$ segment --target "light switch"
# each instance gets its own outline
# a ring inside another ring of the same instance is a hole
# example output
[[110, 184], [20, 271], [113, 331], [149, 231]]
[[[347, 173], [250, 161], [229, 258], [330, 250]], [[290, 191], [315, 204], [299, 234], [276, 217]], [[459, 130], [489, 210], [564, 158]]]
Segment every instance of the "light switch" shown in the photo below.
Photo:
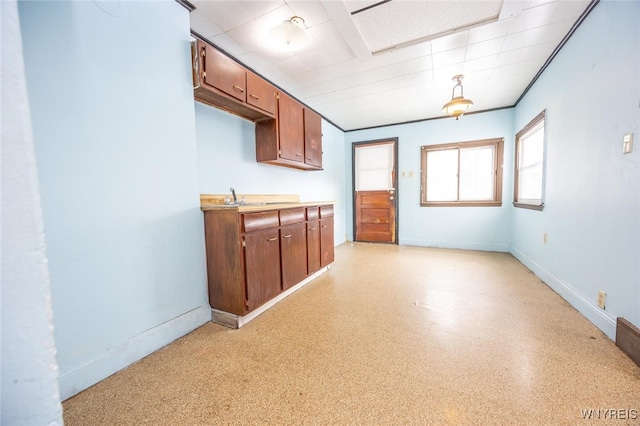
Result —
[[626, 154], [631, 152], [633, 148], [633, 133], [629, 133], [625, 135], [624, 134], [623, 143], [623, 154]]

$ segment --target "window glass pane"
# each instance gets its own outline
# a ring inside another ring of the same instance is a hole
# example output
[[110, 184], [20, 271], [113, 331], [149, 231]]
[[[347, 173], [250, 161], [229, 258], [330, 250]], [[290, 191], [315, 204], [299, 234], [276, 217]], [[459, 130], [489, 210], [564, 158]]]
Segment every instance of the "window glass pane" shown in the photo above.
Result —
[[460, 200], [464, 200], [468, 201], [475, 200], [492, 200], [494, 195], [494, 146], [486, 146], [488, 147], [465, 148], [460, 150]]
[[457, 182], [458, 160], [458, 149], [450, 149], [448, 150], [427, 151], [427, 188], [426, 193], [427, 197], [427, 201], [457, 201]]
[[530, 200], [530, 201], [541, 200], [542, 196], [542, 163], [538, 163], [525, 169], [520, 168], [519, 200], [523, 201]]
[[535, 204], [541, 203], [542, 197], [543, 173], [544, 133], [544, 119], [526, 134], [521, 137], [518, 144], [519, 152], [518, 201], [526, 203]]
[[356, 173], [355, 179], [356, 191], [373, 190], [387, 190], [392, 189], [392, 174], [394, 159], [393, 144], [382, 144], [373, 146], [356, 147], [355, 151]]

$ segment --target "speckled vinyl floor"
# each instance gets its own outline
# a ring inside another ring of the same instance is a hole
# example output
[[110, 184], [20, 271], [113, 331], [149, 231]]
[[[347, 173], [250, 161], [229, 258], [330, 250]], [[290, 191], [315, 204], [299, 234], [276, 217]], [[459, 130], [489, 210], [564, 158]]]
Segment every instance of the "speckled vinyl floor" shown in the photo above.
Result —
[[333, 268], [237, 331], [211, 322], [63, 403], [65, 425], [389, 425], [640, 424], [640, 369], [597, 329], [509, 254], [422, 248], [388, 245], [347, 243], [337, 248]]

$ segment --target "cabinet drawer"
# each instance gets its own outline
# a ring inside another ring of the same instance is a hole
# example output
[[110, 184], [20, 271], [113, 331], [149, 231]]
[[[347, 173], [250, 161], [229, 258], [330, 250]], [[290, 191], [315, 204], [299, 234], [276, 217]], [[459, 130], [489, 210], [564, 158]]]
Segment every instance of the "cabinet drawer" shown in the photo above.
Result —
[[320, 218], [333, 217], [334, 215], [334, 209], [333, 205], [326, 205], [324, 206], [320, 206]]
[[275, 87], [248, 70], [246, 75], [247, 81], [247, 95], [246, 102], [271, 114], [275, 114], [276, 96]]
[[297, 208], [295, 209], [280, 210], [280, 225], [286, 225], [296, 223], [305, 222], [305, 208]]
[[318, 207], [307, 207], [306, 212], [307, 210], [307, 220], [314, 220], [319, 218], [319, 211]]
[[269, 212], [264, 212], [244, 214], [242, 222], [243, 224], [243, 232], [250, 232], [262, 229], [266, 229], [279, 226], [278, 211], [267, 211]]
[[204, 79], [205, 83], [216, 88], [241, 101], [246, 101], [246, 72], [243, 67], [208, 44], [206, 46], [204, 66]]

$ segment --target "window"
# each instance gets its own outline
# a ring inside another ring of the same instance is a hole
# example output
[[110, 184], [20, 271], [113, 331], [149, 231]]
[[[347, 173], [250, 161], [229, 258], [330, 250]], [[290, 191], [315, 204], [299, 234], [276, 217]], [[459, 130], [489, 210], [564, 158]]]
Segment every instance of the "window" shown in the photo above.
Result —
[[514, 185], [514, 206], [538, 210], [543, 210], [544, 157], [544, 127], [545, 111], [543, 111], [521, 130], [516, 136], [515, 182]]
[[427, 146], [422, 146], [421, 165], [421, 206], [500, 206], [502, 202], [502, 164], [504, 139], [493, 139]]

